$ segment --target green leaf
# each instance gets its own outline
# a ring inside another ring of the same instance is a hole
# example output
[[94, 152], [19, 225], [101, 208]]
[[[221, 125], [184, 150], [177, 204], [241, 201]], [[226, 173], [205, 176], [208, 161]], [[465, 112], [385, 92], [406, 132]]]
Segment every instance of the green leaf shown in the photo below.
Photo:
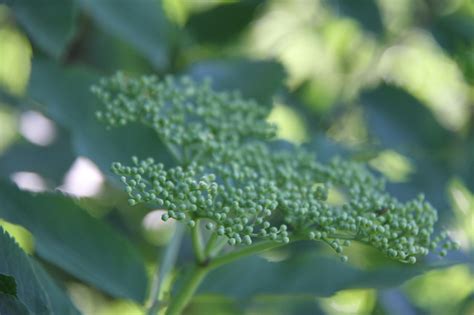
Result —
[[52, 57], [57, 58], [61, 57], [74, 35], [76, 28], [75, 24], [77, 19], [78, 13], [77, 6], [74, 0], [37, 0], [33, 1], [27, 0], [14, 0], [12, 6], [15, 16], [28, 33], [34, 42]]
[[474, 176], [471, 174], [474, 174], [474, 118], [471, 123], [473, 128], [471, 137], [467, 142], [465, 147], [466, 155], [465, 153], [464, 166], [463, 170], [461, 173], [461, 175], [466, 182], [468, 187], [471, 191], [472, 192], [474, 192]]
[[0, 154], [0, 176], [8, 177], [13, 173], [22, 171], [38, 173], [49, 181], [51, 181], [53, 185], [58, 186], [62, 184], [65, 174], [72, 164], [75, 157], [70, 140], [70, 138], [64, 130], [59, 130], [57, 137], [53, 143], [47, 146], [40, 146], [30, 143], [23, 139], [17, 142], [7, 149], [7, 151]]
[[13, 239], [0, 226], [0, 258], [0, 274], [12, 277], [15, 279], [16, 285], [16, 296], [33, 314], [49, 314], [49, 309], [50, 305], [46, 293], [37, 278], [33, 268], [27, 256], [19, 247]]
[[14, 296], [8, 294], [2, 293], [0, 293], [0, 314], [9, 315], [29, 315], [30, 313], [25, 305], [21, 302]]
[[119, 38], [129, 43], [146, 56], [157, 69], [163, 69], [167, 67], [169, 62], [170, 47], [172, 44], [174, 28], [167, 19], [165, 15], [160, 1], [144, 0], [78, 0], [81, 6], [95, 21], [101, 28]]
[[[28, 257], [19, 247], [13, 239], [0, 227], [0, 257], [3, 257], [0, 261], [0, 275], [3, 280], [6, 276], [14, 280], [9, 280], [10, 292], [0, 291], [0, 314], [34, 314], [52, 314], [79, 315], [78, 311], [64, 292], [33, 258]], [[15, 286], [15, 293], [13, 294], [12, 281]]]
[[405, 153], [414, 153], [424, 150], [434, 153], [445, 148], [453, 138], [453, 134], [438, 123], [431, 111], [414, 97], [402, 89], [394, 86], [386, 85], [382, 85], [374, 90], [368, 91], [361, 95], [361, 101], [366, 112], [369, 126], [373, 133], [378, 139], [384, 147], [399, 149], [401, 151]]
[[[248, 26], [253, 19], [258, 8], [264, 5], [265, 1], [238, 1], [240, 2], [225, 3], [204, 11], [191, 15], [185, 26], [195, 38], [200, 42], [221, 43], [233, 40]], [[215, 27], [217, 25], [220, 27]]]
[[133, 299], [140, 302], [144, 300], [147, 286], [147, 279], [143, 259], [131, 243], [104, 223], [94, 218], [76, 204], [72, 198], [58, 194], [33, 194], [23, 191], [5, 182], [0, 181], [0, 217], [12, 223], [21, 225], [28, 229], [35, 237], [36, 253], [45, 260], [54, 264], [78, 278], [95, 286], [114, 296]]
[[4, 87], [2, 86], [0, 86], [0, 102], [7, 104], [10, 106], [15, 107], [20, 107], [23, 105], [22, 100], [22, 99], [17, 96], [14, 95]]
[[445, 188], [450, 175], [447, 165], [450, 157], [448, 153], [455, 152], [456, 140], [457, 135], [446, 129], [439, 124], [430, 110], [407, 92], [400, 88], [388, 85], [383, 85], [361, 95], [361, 102], [366, 113], [368, 129], [372, 136], [379, 141], [381, 147], [395, 150], [411, 158], [416, 170], [409, 183], [390, 184], [388, 189], [398, 197], [402, 199], [412, 198], [421, 192], [425, 193], [427, 199], [441, 211], [445, 213], [449, 209], [445, 194]]
[[261, 61], [241, 59], [234, 59], [232, 60], [212, 60], [199, 62], [190, 67], [187, 74], [196, 79], [200, 79], [211, 78], [213, 87], [218, 90], [238, 90], [245, 98], [252, 98], [262, 103], [262, 105], [272, 105], [272, 99], [275, 95], [283, 86], [285, 75], [284, 69], [279, 63], [272, 61]]
[[222, 267], [212, 272], [206, 279], [200, 289], [200, 293], [208, 293], [223, 294], [243, 299], [249, 298], [258, 294], [284, 295], [289, 294], [312, 294], [318, 296], [329, 296], [352, 281], [357, 277], [357, 271], [349, 265], [345, 265], [329, 258], [316, 256], [300, 255], [293, 260], [276, 263], [269, 262], [263, 258], [256, 256], [252, 256]]
[[438, 16], [430, 23], [429, 30], [434, 38], [445, 51], [450, 54], [452, 58], [457, 64], [459, 68], [463, 73], [468, 84], [474, 84], [474, 12], [470, 13], [461, 6], [461, 8], [451, 14]]
[[387, 189], [400, 199], [405, 200], [413, 198], [420, 193], [425, 194], [427, 200], [436, 207], [440, 216], [439, 221], [443, 222], [451, 210], [445, 193], [447, 184], [452, 174], [447, 170], [445, 165], [436, 162], [427, 157], [412, 161], [416, 169], [415, 173], [410, 178], [409, 182], [395, 183], [389, 183]]
[[10, 294], [11, 295], [16, 296], [16, 283], [14, 278], [13, 277], [2, 274], [0, 274], [0, 293]]
[[[303, 296], [261, 296], [254, 299], [244, 306], [247, 311], [244, 313], [259, 314], [274, 314], [297, 315], [305, 314], [318, 315], [327, 315], [327, 313], [322, 310], [319, 304], [320, 301], [309, 295]], [[243, 312], [237, 313], [242, 314]]]
[[454, 52], [459, 48], [471, 44], [474, 40], [474, 23], [473, 16], [465, 13], [467, 12], [458, 12], [445, 16], [443, 16], [435, 20], [433, 24], [432, 31], [434, 37], [442, 47], [450, 52]]
[[124, 41], [104, 31], [96, 25], [91, 24], [86, 36], [81, 38], [81, 45], [74, 50], [74, 61], [78, 64], [84, 64], [93, 67], [95, 71], [108, 74], [115, 72], [118, 68], [122, 71], [134, 73], [145, 73], [150, 71], [150, 62], [136, 49]]
[[381, 15], [379, 8], [375, 0], [361, 0], [357, 1], [349, 0], [338, 0], [336, 1], [327, 1], [328, 4], [333, 7], [333, 9], [336, 13], [350, 17], [356, 20], [367, 30], [374, 33], [378, 34], [382, 34], [384, 31]]
[[80, 313], [73, 304], [67, 295], [65, 288], [60, 287], [47, 273], [41, 266], [39, 263], [32, 259], [29, 260], [33, 268], [37, 278], [39, 282], [47, 293], [50, 303], [51, 314], [64, 315], [79, 315]]
[[347, 263], [343, 263], [335, 258], [313, 253], [298, 255], [282, 262], [270, 262], [258, 256], [251, 256], [222, 267], [212, 272], [206, 279], [200, 288], [199, 293], [207, 293], [222, 294], [242, 299], [247, 299], [256, 295], [264, 294], [273, 295], [294, 295], [309, 294], [322, 297], [329, 296], [340, 290], [354, 288], [375, 288], [379, 289], [397, 286], [409, 279], [434, 268], [447, 267], [457, 262], [445, 261], [440, 264], [425, 264], [407, 265], [399, 263], [371, 270], [362, 270]]
[[133, 155], [143, 158], [152, 157], [166, 164], [172, 164], [173, 160], [165, 147], [161, 145], [158, 137], [153, 130], [136, 125], [131, 125], [124, 128], [108, 129], [96, 119], [95, 112], [102, 108], [90, 91], [91, 85], [99, 82], [99, 76], [92, 72], [82, 68], [71, 68], [63, 69], [55, 64], [47, 62], [35, 62], [33, 66], [32, 73], [28, 89], [29, 96], [43, 106], [42, 111], [51, 118], [64, 127], [70, 130], [75, 151], [79, 155], [86, 156], [99, 166], [101, 170], [113, 180], [118, 179], [110, 171], [111, 164], [116, 161], [129, 162]]

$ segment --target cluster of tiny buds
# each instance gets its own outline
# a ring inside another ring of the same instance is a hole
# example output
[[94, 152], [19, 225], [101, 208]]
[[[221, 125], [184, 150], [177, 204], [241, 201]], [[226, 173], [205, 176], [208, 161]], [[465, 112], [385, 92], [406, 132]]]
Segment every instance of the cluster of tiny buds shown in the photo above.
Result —
[[196, 156], [207, 150], [214, 150], [229, 143], [239, 143], [248, 138], [257, 138], [266, 139], [274, 137], [276, 133], [276, 128], [265, 121], [270, 109], [259, 105], [253, 100], [243, 100], [237, 93], [215, 92], [211, 90], [209, 81], [198, 83], [187, 77], [176, 79], [170, 76], [161, 81], [155, 76], [147, 76], [137, 79], [128, 76], [120, 72], [110, 78], [101, 80], [98, 85], [92, 86], [92, 91], [102, 102], [105, 106], [105, 110], [97, 112], [97, 117], [110, 127], [123, 126], [130, 122], [139, 122], [155, 131], [166, 144], [187, 150], [186, 154]]
[[270, 218], [276, 207], [275, 194], [264, 197], [275, 187], [262, 180], [257, 185], [251, 184], [241, 188], [237, 188], [217, 182], [214, 174], [199, 175], [204, 172], [204, 167], [192, 163], [184, 168], [180, 166], [166, 170], [162, 163], [155, 163], [151, 158], [141, 161], [133, 157], [133, 166], [125, 166], [120, 163], [113, 163], [112, 171], [121, 176], [122, 181], [129, 196], [129, 204], [146, 203], [153, 207], [163, 208], [168, 211], [161, 217], [165, 221], [171, 218], [186, 223], [193, 228], [197, 219], [213, 220], [205, 225], [207, 229], [221, 236], [227, 237], [229, 245], [252, 244], [254, 237], [287, 243], [289, 239], [286, 225], [282, 224], [277, 228], [266, 218]]
[[[325, 242], [345, 261], [344, 249], [354, 241], [362, 242], [376, 248], [391, 258], [408, 263], [415, 263], [417, 258], [439, 248], [439, 254], [444, 257], [448, 251], [458, 247], [444, 232], [434, 237], [434, 226], [438, 218], [436, 211], [422, 196], [407, 202], [400, 202], [385, 191], [384, 180], [376, 177], [365, 167], [358, 163], [336, 159], [327, 164], [317, 162], [314, 155], [298, 147], [276, 150], [270, 139], [276, 130], [265, 119], [269, 110], [235, 94], [214, 92], [207, 83], [197, 83], [187, 78], [177, 80], [170, 78], [160, 81], [154, 76], [135, 79], [120, 73], [104, 81], [92, 89], [105, 105], [105, 110], [97, 115], [110, 126], [124, 125], [130, 121], [136, 121], [154, 129], [164, 143], [175, 150], [179, 166], [168, 168], [150, 158], [141, 160], [133, 156], [131, 167], [115, 162], [111, 168], [121, 179], [129, 196], [130, 205], [145, 203], [153, 207], [167, 210], [161, 218], [165, 221], [171, 218], [195, 228], [199, 220], [205, 222], [205, 228], [218, 237], [225, 237], [229, 246], [249, 245], [258, 240], [268, 240], [284, 243], [303, 238]], [[331, 190], [337, 190], [344, 199], [335, 203], [328, 199]]]

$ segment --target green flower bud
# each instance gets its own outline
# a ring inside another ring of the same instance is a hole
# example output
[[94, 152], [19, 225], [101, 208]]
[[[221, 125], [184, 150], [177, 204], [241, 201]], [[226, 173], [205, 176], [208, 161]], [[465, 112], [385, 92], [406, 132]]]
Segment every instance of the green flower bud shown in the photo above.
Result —
[[214, 226], [214, 224], [210, 222], [208, 222], [207, 224], [206, 222], [205, 228], [208, 230], [213, 230]]
[[250, 245], [252, 244], [252, 240], [250, 236], [249, 235], [245, 235], [243, 240], [246, 245]]

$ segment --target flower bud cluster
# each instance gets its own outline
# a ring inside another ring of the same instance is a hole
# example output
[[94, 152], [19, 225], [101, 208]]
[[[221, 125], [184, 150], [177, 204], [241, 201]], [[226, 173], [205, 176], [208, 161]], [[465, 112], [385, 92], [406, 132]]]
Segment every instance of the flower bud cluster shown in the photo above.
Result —
[[[328, 236], [335, 235], [335, 238], [329, 238], [330, 245], [338, 252], [342, 252], [341, 244], [344, 244], [344, 240], [351, 239], [368, 244], [378, 249], [390, 257], [403, 262], [416, 263], [416, 257], [427, 255], [430, 251], [441, 247], [440, 255], [445, 255], [446, 251], [456, 248], [457, 244], [448, 239], [445, 232], [433, 238], [435, 224], [438, 218], [436, 210], [420, 195], [415, 199], [404, 203], [389, 195], [384, 189], [384, 180], [375, 177], [361, 164], [336, 159], [325, 168], [321, 167], [320, 177], [328, 184], [346, 194], [346, 201], [341, 205], [334, 205], [316, 214], [317, 218], [315, 222], [321, 234], [315, 231], [315, 235], [328, 242]], [[325, 218], [322, 223], [321, 216]]]
[[232, 164], [231, 168], [215, 168], [215, 173], [219, 175], [218, 179], [214, 173], [205, 172], [204, 166], [193, 163], [186, 167], [177, 167], [165, 170], [163, 164], [154, 162], [151, 158], [141, 161], [133, 157], [133, 166], [126, 166], [116, 162], [112, 166], [112, 170], [120, 176], [130, 197], [129, 202], [132, 206], [138, 203], [147, 203], [153, 206], [166, 209], [167, 213], [161, 218], [166, 221], [170, 218], [186, 223], [193, 228], [197, 219], [208, 219], [212, 221], [206, 224], [206, 228], [220, 236], [227, 236], [229, 245], [252, 244], [254, 238], [267, 239], [282, 242], [289, 242], [287, 228], [284, 224], [276, 227], [269, 221], [278, 204], [277, 199], [277, 188], [274, 183], [263, 178], [258, 179], [256, 173], [246, 174], [238, 170], [239, 163]]
[[[134, 156], [131, 167], [114, 162], [112, 170], [121, 177], [132, 204], [145, 203], [168, 210], [162, 220], [172, 218], [192, 226], [202, 219], [207, 221], [206, 228], [221, 237], [226, 237], [229, 245], [249, 244], [264, 239], [287, 243], [292, 239], [311, 239], [324, 241], [345, 261], [344, 248], [354, 241], [362, 242], [378, 249], [390, 257], [403, 262], [414, 263], [418, 257], [438, 248], [441, 256], [457, 246], [447, 238], [446, 232], [433, 237], [437, 215], [436, 210], [422, 197], [403, 203], [385, 192], [383, 180], [372, 175], [362, 164], [336, 159], [328, 164], [318, 163], [313, 155], [300, 148], [276, 151], [271, 148], [275, 129], [265, 121], [267, 110], [251, 101], [245, 101], [235, 94], [213, 92], [207, 83], [198, 84], [187, 78], [177, 80], [170, 78], [160, 81], [155, 77], [129, 78], [120, 73], [113, 77], [102, 81], [94, 90], [105, 105], [105, 110], [98, 116], [110, 126], [123, 125], [134, 120], [154, 129], [165, 143], [187, 153], [191, 160], [173, 168], [167, 168], [151, 159], [140, 160]], [[328, 196], [331, 189], [338, 189], [346, 199], [338, 205], [329, 201]]]
[[199, 84], [186, 77], [175, 79], [169, 76], [160, 82], [156, 76], [145, 76], [139, 79], [129, 77], [120, 72], [110, 78], [102, 79], [98, 85], [92, 87], [92, 91], [101, 101], [105, 105], [105, 109], [97, 113], [98, 118], [110, 127], [123, 126], [130, 122], [138, 122], [154, 129], [163, 141], [169, 145], [185, 150], [187, 155], [194, 156], [206, 150], [215, 150], [224, 144], [234, 143], [238, 144], [242, 139], [255, 137], [260, 138], [270, 138], [274, 136], [276, 131], [274, 126], [264, 123], [270, 109], [259, 105], [254, 100], [243, 100], [238, 93], [214, 92], [210, 87], [209, 80]]

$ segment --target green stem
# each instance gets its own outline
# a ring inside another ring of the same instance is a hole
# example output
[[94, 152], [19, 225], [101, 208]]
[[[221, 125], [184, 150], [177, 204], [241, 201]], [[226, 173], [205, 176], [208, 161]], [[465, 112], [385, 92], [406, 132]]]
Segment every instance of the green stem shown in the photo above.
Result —
[[179, 164], [183, 164], [183, 157], [181, 153], [177, 147], [161, 139], [165, 146], [174, 158], [178, 163]]
[[212, 233], [208, 241], [204, 250], [204, 255], [206, 258], [212, 258], [211, 253], [215, 247], [216, 243], [218, 240], [218, 236], [216, 233]]
[[159, 299], [164, 279], [174, 266], [176, 260], [180, 245], [182, 239], [185, 231], [185, 225], [177, 223], [175, 232], [172, 239], [168, 245], [165, 251], [163, 259], [161, 263], [158, 260], [157, 265], [161, 264], [155, 273], [153, 279], [149, 297], [149, 306], [147, 314], [152, 315], [156, 314], [159, 309]]
[[180, 315], [185, 307], [189, 302], [196, 291], [198, 287], [210, 269], [206, 267], [196, 265], [192, 269], [178, 295], [172, 298], [171, 302], [166, 312], [166, 315]]
[[285, 243], [273, 241], [262, 241], [255, 244], [241, 248], [232, 252], [228, 253], [216, 258], [209, 263], [208, 268], [210, 269], [214, 269], [221, 266], [232, 262], [240, 258], [257, 253], [270, 249], [278, 247], [285, 245]]
[[273, 248], [285, 245], [284, 243], [271, 241], [266, 241], [245, 247], [219, 257], [209, 262], [209, 264], [205, 266], [199, 265], [195, 265], [188, 276], [178, 295], [173, 298], [166, 312], [166, 315], [179, 315], [189, 302], [200, 284], [207, 274], [210, 271], [222, 265], [230, 263], [240, 258], [267, 250]]
[[196, 219], [196, 223], [191, 230], [191, 235], [193, 248], [196, 258], [196, 263], [191, 271], [177, 296], [171, 298], [171, 302], [166, 312], [166, 315], [171, 315], [180, 314], [184, 308], [189, 302], [200, 284], [209, 270], [206, 266], [202, 266], [206, 258], [203, 243], [200, 226], [200, 221]]
[[353, 235], [349, 235], [341, 234], [334, 233], [336, 234], [330, 234], [329, 233], [328, 238], [334, 238], [348, 240], [354, 240], [357, 238]]
[[229, 241], [225, 238], [220, 238], [213, 247], [209, 249], [209, 252], [207, 253], [207, 257], [212, 258], [219, 254], [219, 253], [222, 249], [228, 242]]
[[201, 263], [205, 260], [204, 250], [201, 232], [200, 227], [199, 220], [196, 220], [196, 223], [192, 229], [192, 243], [195, 255], [198, 262]]
[[[185, 225], [181, 224], [178, 221], [173, 237], [167, 247], [164, 254], [163, 260], [158, 259], [157, 266], [152, 282], [148, 302], [147, 315], [154, 315], [158, 312], [160, 304], [159, 300], [161, 293], [164, 280], [166, 276], [173, 268], [175, 264], [179, 250], [181, 242], [185, 232]], [[162, 144], [163, 142], [176, 161], [180, 164], [183, 158], [180, 152], [174, 145], [170, 144], [161, 137]]]
[[273, 241], [263, 241], [252, 245], [244, 247], [211, 260], [206, 264], [198, 264], [194, 265], [190, 273], [187, 277], [177, 296], [173, 297], [169, 306], [166, 312], [166, 315], [179, 315], [190, 301], [200, 284], [207, 274], [210, 271], [221, 266], [232, 262], [238, 259], [267, 250], [285, 245], [285, 243]]

